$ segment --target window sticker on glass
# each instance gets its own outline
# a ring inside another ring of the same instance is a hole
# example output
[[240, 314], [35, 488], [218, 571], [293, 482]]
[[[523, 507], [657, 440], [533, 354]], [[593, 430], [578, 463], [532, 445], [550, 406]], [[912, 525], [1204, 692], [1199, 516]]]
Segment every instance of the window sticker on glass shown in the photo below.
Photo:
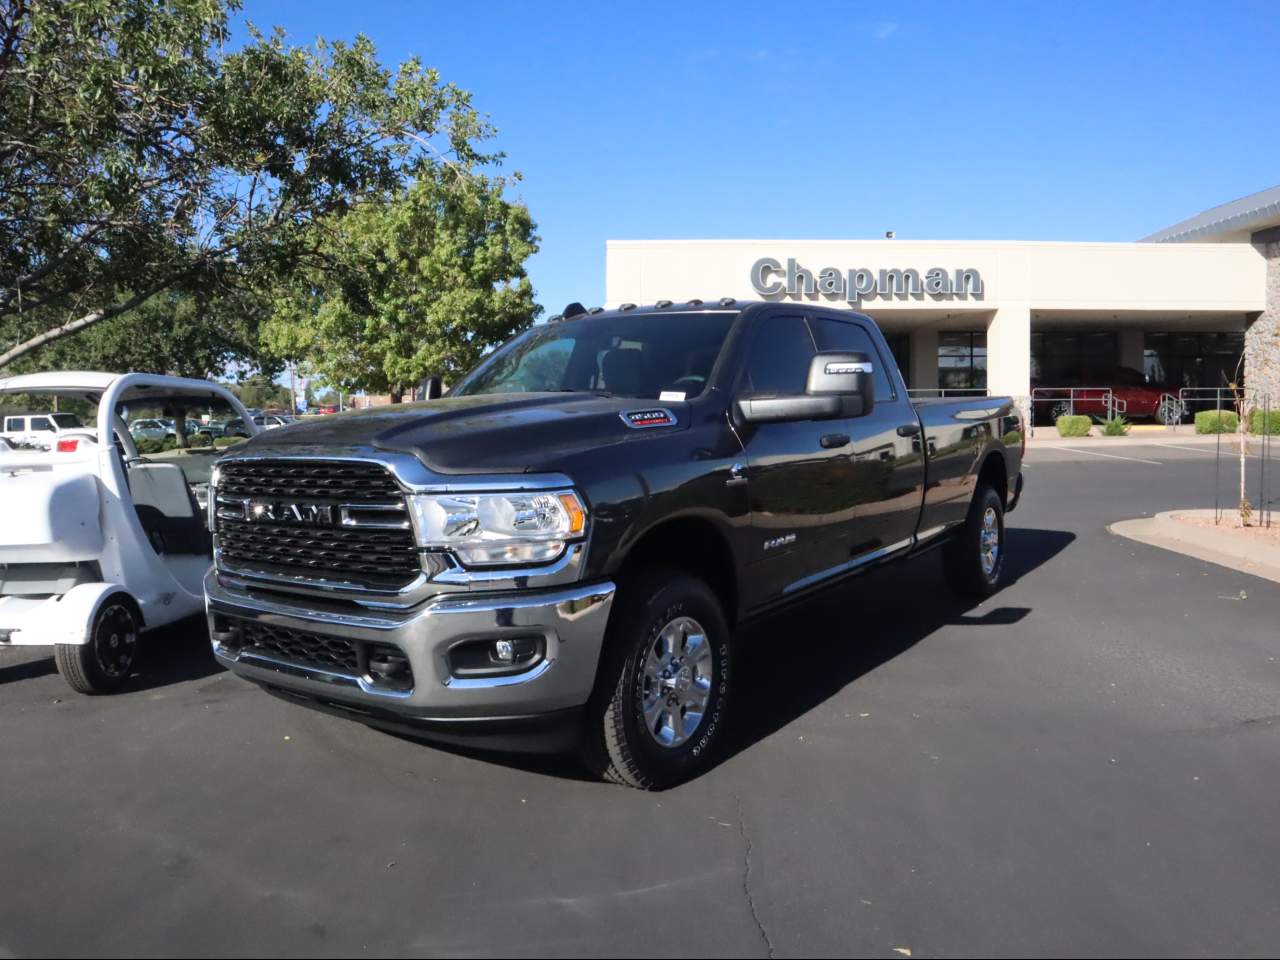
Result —
[[685, 392], [681, 391], [661, 391], [658, 398], [662, 402], [675, 402], [684, 401], [686, 396]]

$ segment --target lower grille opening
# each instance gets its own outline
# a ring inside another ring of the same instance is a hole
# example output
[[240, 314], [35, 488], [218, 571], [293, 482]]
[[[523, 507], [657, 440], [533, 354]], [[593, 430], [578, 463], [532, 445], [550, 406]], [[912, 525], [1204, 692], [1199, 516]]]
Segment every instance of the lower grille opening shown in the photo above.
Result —
[[263, 657], [287, 665], [362, 679], [378, 689], [396, 692], [407, 692], [413, 690], [414, 680], [411, 665], [402, 650], [391, 645], [310, 632], [256, 621], [228, 620], [216, 625], [223, 634], [236, 636], [236, 643], [226, 645], [243, 655]]

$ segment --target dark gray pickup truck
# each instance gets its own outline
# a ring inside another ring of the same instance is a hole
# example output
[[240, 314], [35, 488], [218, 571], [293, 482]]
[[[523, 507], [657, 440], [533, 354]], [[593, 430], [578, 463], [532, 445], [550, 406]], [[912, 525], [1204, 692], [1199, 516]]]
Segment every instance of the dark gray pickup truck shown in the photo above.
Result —
[[912, 402], [876, 323], [859, 313], [817, 307], [724, 300], [598, 311], [539, 325], [501, 347], [439, 399], [325, 417], [260, 434], [219, 463], [210, 497], [216, 563], [205, 584], [214, 652], [231, 670], [279, 695], [376, 725], [506, 749], [577, 749], [597, 773], [634, 787], [664, 787], [703, 769], [722, 734], [734, 696], [735, 630], [741, 623], [870, 568], [939, 547], [952, 585], [973, 596], [997, 590], [1004, 564], [1004, 517], [1021, 495], [1024, 425], [1008, 397]]

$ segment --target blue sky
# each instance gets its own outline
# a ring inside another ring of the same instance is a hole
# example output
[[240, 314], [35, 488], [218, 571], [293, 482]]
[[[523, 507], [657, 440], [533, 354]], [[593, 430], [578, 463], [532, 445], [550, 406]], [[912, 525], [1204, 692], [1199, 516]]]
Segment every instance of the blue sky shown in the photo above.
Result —
[[672, 3], [610, 4], [380, 2], [376, 0], [247, 0], [242, 16], [262, 27], [280, 24], [295, 43], [367, 33], [387, 63], [415, 54], [466, 89], [499, 129], [498, 146], [524, 178], [516, 191], [537, 220], [542, 249], [529, 265], [539, 301], [553, 314], [573, 299], [590, 306], [603, 301], [605, 240], [648, 238], [870, 238], [892, 228], [900, 238], [1132, 240], [1213, 205], [1280, 183], [1280, 108], [1275, 67], [1280, 60], [1280, 5], [1274, 2], [1041, 4]]

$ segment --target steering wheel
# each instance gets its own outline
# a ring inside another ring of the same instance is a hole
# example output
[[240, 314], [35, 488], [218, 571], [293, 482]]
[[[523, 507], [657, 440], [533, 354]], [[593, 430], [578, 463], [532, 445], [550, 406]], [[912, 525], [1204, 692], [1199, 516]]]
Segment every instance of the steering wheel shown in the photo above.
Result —
[[701, 375], [685, 375], [672, 383], [669, 389], [670, 392], [682, 392], [687, 395], [691, 393], [695, 394], [701, 392], [706, 382], [706, 377]]

